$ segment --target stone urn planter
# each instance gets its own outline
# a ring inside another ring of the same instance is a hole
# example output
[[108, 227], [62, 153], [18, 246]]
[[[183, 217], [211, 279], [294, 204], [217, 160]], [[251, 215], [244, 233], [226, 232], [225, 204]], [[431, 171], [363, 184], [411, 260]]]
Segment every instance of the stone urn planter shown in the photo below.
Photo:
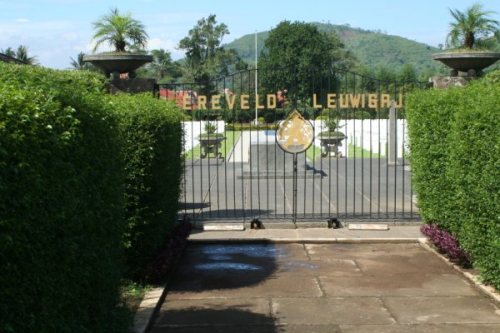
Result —
[[333, 119], [326, 119], [324, 124], [327, 130], [319, 133], [316, 137], [320, 140], [321, 152], [321, 157], [326, 157], [332, 155], [336, 157], [342, 157], [342, 153], [337, 149], [342, 145], [342, 141], [347, 137], [344, 133], [337, 131], [338, 127], [337, 121]]
[[198, 140], [200, 141], [201, 153], [201, 158], [205, 158], [211, 154], [212, 154], [216, 157], [223, 159], [222, 154], [219, 150], [221, 147], [221, 143], [226, 139], [222, 133], [216, 133], [217, 129], [217, 125], [210, 122], [207, 122], [204, 127], [205, 132], [199, 135]]
[[446, 52], [435, 54], [433, 55], [433, 59], [441, 62], [448, 67], [451, 68], [451, 76], [463, 76], [474, 77], [478, 74], [485, 68], [493, 64], [500, 59], [500, 53], [483, 51], [465, 51], [463, 52]]
[[201, 158], [205, 158], [211, 154], [215, 157], [223, 159], [222, 154], [219, 150], [221, 148], [221, 144], [226, 138], [220, 133], [203, 133], [197, 138], [200, 142], [201, 152]]
[[321, 149], [321, 157], [326, 157], [332, 155], [336, 157], [343, 157], [341, 151], [340, 153], [338, 147], [342, 146], [342, 141], [347, 137], [344, 133], [336, 131], [325, 131], [320, 133], [317, 137], [320, 141]]
[[84, 56], [83, 61], [91, 63], [103, 71], [108, 77], [111, 75], [113, 79], [119, 79], [120, 74], [128, 73], [130, 79], [136, 77], [135, 71], [143, 65], [152, 61], [153, 57], [149, 55], [125, 52], [112, 52], [110, 53], [104, 53]]

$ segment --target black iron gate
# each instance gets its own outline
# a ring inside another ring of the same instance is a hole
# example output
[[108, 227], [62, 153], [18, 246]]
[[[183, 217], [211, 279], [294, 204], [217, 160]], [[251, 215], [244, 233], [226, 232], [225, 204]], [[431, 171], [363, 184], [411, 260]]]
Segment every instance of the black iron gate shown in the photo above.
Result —
[[[413, 194], [408, 160], [407, 133], [404, 111], [404, 94], [416, 87], [416, 83], [383, 82], [351, 72], [337, 71], [332, 68], [325, 71], [312, 70], [307, 82], [292, 80], [285, 86], [273, 79], [287, 70], [277, 70], [272, 73], [253, 70], [247, 70], [202, 84], [161, 84], [157, 86], [157, 94], [160, 98], [172, 100], [185, 110], [186, 118], [183, 124], [185, 133], [184, 144], [185, 166], [182, 184], [182, 209], [180, 213], [196, 220], [281, 220], [314, 221], [334, 217], [341, 219], [411, 220], [420, 218]], [[293, 157], [280, 149], [276, 144], [275, 133], [277, 124], [297, 109], [303, 117], [310, 120], [314, 127], [315, 139], [310, 148], [297, 156], [296, 197], [293, 192]]]

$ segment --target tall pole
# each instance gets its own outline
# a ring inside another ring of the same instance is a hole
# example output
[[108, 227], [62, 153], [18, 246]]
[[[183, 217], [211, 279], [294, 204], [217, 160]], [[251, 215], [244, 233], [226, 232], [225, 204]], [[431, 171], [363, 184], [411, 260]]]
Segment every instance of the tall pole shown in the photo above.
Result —
[[255, 43], [255, 76], [254, 74], [255, 80], [255, 124], [258, 125], [258, 111], [257, 106], [258, 82], [258, 61], [257, 42], [257, 31], [255, 31], [254, 39]]

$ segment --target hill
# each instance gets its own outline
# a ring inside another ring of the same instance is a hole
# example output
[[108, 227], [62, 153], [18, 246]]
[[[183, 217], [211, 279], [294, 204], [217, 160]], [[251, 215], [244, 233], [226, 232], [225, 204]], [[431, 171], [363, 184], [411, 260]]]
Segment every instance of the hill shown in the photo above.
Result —
[[[385, 67], [394, 71], [399, 71], [405, 63], [409, 63], [413, 65], [418, 74], [426, 74], [430, 75], [444, 70], [444, 67], [432, 59], [432, 54], [439, 52], [439, 49], [398, 36], [388, 35], [381, 32], [365, 30], [358, 28], [353, 28], [347, 25], [338, 25], [319, 23], [313, 23], [320, 31], [328, 33], [336, 32], [345, 45], [347, 50], [351, 51], [359, 61], [360, 64], [374, 70], [381, 67]], [[242, 59], [253, 65], [254, 59], [254, 34], [248, 34], [225, 45], [226, 48], [236, 50]], [[269, 34], [269, 30], [257, 34], [258, 42], [258, 52], [260, 53], [264, 47], [264, 43]]]

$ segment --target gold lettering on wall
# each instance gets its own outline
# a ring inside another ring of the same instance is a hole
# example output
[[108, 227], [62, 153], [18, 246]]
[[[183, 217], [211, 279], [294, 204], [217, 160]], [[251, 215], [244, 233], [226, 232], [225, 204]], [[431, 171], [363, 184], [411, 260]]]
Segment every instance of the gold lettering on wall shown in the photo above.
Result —
[[368, 94], [368, 107], [371, 108], [376, 109], [378, 105], [377, 105], [378, 103], [377, 94]]
[[190, 96], [187, 94], [186, 93], [183, 97], [183, 109], [187, 110], [190, 109], [191, 109], [192, 105], [191, 106]]
[[211, 99], [211, 106], [212, 110], [221, 110], [220, 99], [220, 95], [213, 95]]
[[385, 107], [389, 108], [390, 106], [390, 95], [388, 94], [382, 94], [381, 97], [381, 107]]
[[240, 108], [243, 110], [249, 110], [249, 95], [241, 95], [240, 98]]
[[327, 108], [336, 108], [336, 94], [327, 94]]
[[207, 109], [206, 105], [207, 101], [207, 97], [203, 95], [199, 96], [198, 97], [198, 109], [202, 110], [206, 110]]
[[312, 107], [316, 109], [322, 108], [322, 105], [317, 103], [317, 95], [315, 94], [313, 94], [313, 103]]

